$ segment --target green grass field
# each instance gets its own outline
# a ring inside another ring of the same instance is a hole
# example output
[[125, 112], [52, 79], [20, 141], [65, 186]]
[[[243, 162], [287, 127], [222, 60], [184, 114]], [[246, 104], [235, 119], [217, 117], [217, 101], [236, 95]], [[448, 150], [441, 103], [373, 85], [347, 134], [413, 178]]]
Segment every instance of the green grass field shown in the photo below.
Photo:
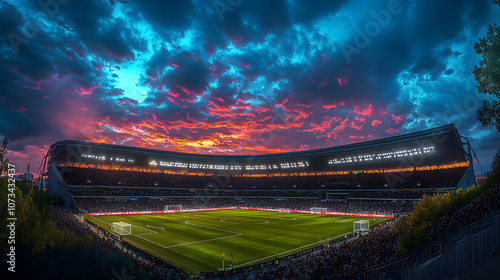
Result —
[[[248, 210], [218, 210], [213, 211], [169, 214], [85, 217], [91, 221], [109, 230], [112, 222], [122, 221], [132, 225], [132, 235], [124, 236], [124, 240], [145, 251], [188, 272], [197, 274], [201, 271], [212, 271], [222, 267], [221, 253], [225, 252], [226, 265], [229, 265], [229, 255], [233, 254], [233, 266], [237, 267], [250, 265], [280, 257], [318, 245], [328, 240], [352, 231], [354, 221], [364, 219], [359, 217], [298, 214]], [[386, 220], [381, 219], [363, 218], [370, 221], [370, 225]]]

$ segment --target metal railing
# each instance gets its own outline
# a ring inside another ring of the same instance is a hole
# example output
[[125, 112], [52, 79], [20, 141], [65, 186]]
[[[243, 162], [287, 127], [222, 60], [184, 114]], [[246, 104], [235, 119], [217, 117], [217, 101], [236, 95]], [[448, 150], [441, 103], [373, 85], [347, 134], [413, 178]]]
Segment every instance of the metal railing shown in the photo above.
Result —
[[382, 265], [370, 268], [364, 273], [364, 280], [379, 279], [410, 280], [418, 280], [423, 279], [434, 280], [453, 279], [477, 267], [492, 258], [494, 252], [498, 249], [500, 242], [500, 211], [497, 212], [460, 230], [460, 231], [450, 236], [423, 248], [407, 256]]

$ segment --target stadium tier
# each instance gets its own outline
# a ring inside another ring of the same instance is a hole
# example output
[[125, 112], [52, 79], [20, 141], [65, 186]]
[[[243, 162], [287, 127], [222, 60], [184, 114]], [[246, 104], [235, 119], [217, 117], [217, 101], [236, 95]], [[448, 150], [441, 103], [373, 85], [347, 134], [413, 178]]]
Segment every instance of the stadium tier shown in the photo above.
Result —
[[[264, 199], [265, 203], [280, 208], [289, 208], [290, 201], [304, 207], [318, 206], [327, 201], [335, 201], [343, 208], [358, 204], [361, 209], [374, 210], [373, 205], [389, 201], [412, 201], [420, 199], [423, 195], [471, 185], [474, 181], [470, 149], [467, 139], [459, 135], [455, 125], [451, 124], [432, 129], [383, 139], [342, 146], [305, 151], [248, 156], [191, 154], [106, 144], [72, 141], [62, 141], [52, 144], [45, 158], [44, 168], [48, 183], [48, 192], [61, 196], [68, 207], [74, 197], [84, 206], [91, 199], [111, 205], [109, 201], [119, 199], [124, 208], [130, 209], [136, 200], [152, 199], [189, 200], [179, 204], [204, 207], [191, 200], [201, 198], [222, 200], [222, 205], [239, 206], [253, 205], [257, 202], [251, 199]], [[166, 204], [162, 202], [157, 205], [161, 210]], [[155, 203], [144, 203], [149, 207]], [[277, 203], [270, 200], [283, 202]]]

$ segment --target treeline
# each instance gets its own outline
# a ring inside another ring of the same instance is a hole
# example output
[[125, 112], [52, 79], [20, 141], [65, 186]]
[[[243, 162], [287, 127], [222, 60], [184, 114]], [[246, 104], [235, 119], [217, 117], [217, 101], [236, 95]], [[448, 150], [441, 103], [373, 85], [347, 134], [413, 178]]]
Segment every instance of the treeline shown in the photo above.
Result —
[[420, 248], [431, 241], [431, 230], [437, 224], [441, 217], [449, 213], [452, 213], [467, 205], [476, 199], [484, 192], [493, 187], [497, 186], [500, 182], [500, 150], [496, 156], [493, 163], [493, 172], [478, 186], [472, 186], [467, 189], [459, 189], [450, 193], [438, 194], [431, 196], [425, 195], [421, 201], [417, 204], [408, 216], [398, 220], [393, 226], [398, 235], [396, 256], [399, 257], [412, 252]]
[[[7, 264], [7, 253], [10, 253], [10, 246], [15, 245], [16, 272], [10, 274], [8, 279], [120, 279], [124, 270], [128, 278], [134, 275], [138, 279], [148, 279], [145, 271], [134, 269], [134, 264], [127, 254], [118, 252], [106, 252], [93, 245], [91, 236], [78, 236], [66, 229], [57, 229], [55, 223], [49, 218], [55, 199], [46, 193], [35, 187], [27, 185], [22, 182], [16, 182], [14, 194], [15, 208], [12, 216], [8, 210], [8, 186], [7, 178], [0, 178], [0, 219], [4, 226], [0, 227], [1, 243], [0, 247], [1, 253], [0, 262]], [[16, 244], [9, 244], [7, 240], [11, 230], [6, 225], [8, 216], [17, 218], [15, 232]]]
[[[63, 230], [57, 230], [53, 221], [50, 220], [50, 214], [52, 210], [53, 201], [52, 197], [37, 188], [28, 185], [23, 182], [16, 182], [16, 187], [13, 192], [15, 197], [7, 196], [10, 192], [7, 187], [8, 183], [7, 178], [0, 178], [0, 219], [4, 225], [8, 224], [8, 217], [16, 218], [15, 226], [16, 245], [21, 245], [25, 247], [29, 247], [33, 253], [43, 253], [48, 246], [52, 248], [57, 244], [65, 247], [82, 246], [86, 247], [91, 241], [91, 237], [80, 237]], [[8, 210], [9, 197], [14, 203], [15, 207], [11, 216]], [[8, 235], [11, 231], [6, 227], [0, 227], [0, 236]], [[0, 249], [3, 251], [7, 250], [10, 244], [2, 241]]]

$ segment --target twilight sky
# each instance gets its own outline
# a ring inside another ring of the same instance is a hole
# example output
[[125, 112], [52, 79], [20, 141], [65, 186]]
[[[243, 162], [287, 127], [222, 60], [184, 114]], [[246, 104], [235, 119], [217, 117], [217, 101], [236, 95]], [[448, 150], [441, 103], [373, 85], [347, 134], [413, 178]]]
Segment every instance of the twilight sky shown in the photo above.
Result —
[[412, 132], [454, 122], [461, 134], [469, 138], [485, 171], [490, 169], [492, 157], [500, 145], [500, 133], [476, 124], [475, 112], [483, 96], [478, 95], [471, 70], [479, 61], [472, 44], [485, 34], [488, 23], [500, 22], [500, 9], [489, 0], [425, 0], [335, 1], [305, 0], [178, 0], [174, 1], [102, 0], [58, 0], [26, 1], [7, 0], [0, 4], [0, 136], [10, 139], [8, 156], [17, 167], [17, 173], [25, 172], [27, 163], [31, 161], [31, 171], [36, 171], [51, 142], [68, 139], [110, 143], [183, 152], [223, 154], [271, 153], [312, 149], [347, 144]]

